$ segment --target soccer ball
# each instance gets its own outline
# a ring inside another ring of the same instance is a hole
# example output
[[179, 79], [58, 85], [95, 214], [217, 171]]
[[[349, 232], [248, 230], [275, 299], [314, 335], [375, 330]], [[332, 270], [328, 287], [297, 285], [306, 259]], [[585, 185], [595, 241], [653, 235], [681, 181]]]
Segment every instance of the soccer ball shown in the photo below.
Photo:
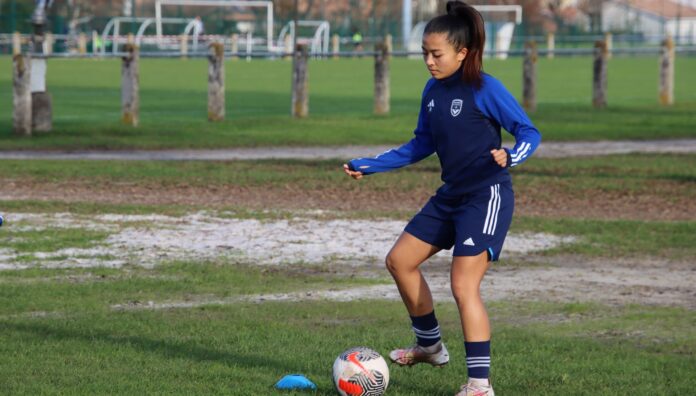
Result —
[[342, 396], [379, 396], [383, 395], [387, 388], [389, 381], [389, 370], [387, 364], [383, 358], [378, 352], [366, 347], [355, 347], [342, 352], [335, 361], [333, 367], [333, 375], [334, 383], [338, 392]]

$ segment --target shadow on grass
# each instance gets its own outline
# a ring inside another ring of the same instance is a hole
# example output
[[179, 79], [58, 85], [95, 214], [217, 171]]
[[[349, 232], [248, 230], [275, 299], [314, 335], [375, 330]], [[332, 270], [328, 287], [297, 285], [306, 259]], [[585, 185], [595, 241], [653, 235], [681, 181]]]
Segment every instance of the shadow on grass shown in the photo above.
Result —
[[200, 362], [211, 361], [221, 362], [231, 366], [242, 366], [250, 368], [266, 367], [284, 371], [291, 371], [292, 367], [279, 360], [272, 359], [268, 357], [248, 354], [237, 354], [203, 347], [190, 343], [179, 343], [140, 336], [119, 335], [113, 332], [106, 332], [94, 329], [76, 329], [60, 328], [37, 323], [33, 324], [0, 322], [0, 327], [3, 331], [12, 330], [31, 334], [42, 339], [53, 339], [58, 341], [69, 340], [91, 343], [96, 341], [108, 343], [121, 347], [130, 347], [137, 351], [158, 354], [168, 358], [186, 359]]

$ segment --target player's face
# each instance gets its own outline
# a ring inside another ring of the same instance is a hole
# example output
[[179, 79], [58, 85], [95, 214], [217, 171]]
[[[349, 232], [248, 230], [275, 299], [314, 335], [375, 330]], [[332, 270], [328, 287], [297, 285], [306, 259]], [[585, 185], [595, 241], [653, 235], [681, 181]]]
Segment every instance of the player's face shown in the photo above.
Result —
[[446, 33], [430, 33], [423, 36], [422, 45], [423, 55], [425, 63], [429, 71], [434, 78], [439, 79], [447, 78], [453, 74], [459, 69], [467, 54], [467, 49], [463, 48], [458, 51], [452, 44], [448, 42]]

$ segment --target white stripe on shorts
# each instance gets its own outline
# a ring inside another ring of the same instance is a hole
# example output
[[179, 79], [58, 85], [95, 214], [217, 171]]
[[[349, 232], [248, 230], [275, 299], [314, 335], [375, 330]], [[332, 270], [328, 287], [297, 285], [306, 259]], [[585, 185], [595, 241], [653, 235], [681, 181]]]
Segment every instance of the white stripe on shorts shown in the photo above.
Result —
[[495, 228], [497, 224], [497, 220], [500, 206], [499, 183], [490, 187], [491, 189], [491, 196], [488, 203], [487, 215], [484, 224], [483, 233], [485, 234], [494, 235]]

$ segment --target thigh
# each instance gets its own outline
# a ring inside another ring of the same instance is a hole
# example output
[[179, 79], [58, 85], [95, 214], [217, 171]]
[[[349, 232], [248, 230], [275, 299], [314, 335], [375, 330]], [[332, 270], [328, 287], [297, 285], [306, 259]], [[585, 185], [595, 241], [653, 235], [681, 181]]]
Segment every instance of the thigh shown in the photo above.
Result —
[[423, 241], [412, 235], [405, 230], [400, 236], [388, 254], [387, 261], [390, 266], [398, 270], [411, 270], [416, 268], [427, 259], [441, 250], [440, 248]]
[[426, 204], [411, 220], [405, 228], [405, 232], [418, 239], [428, 244], [445, 250], [449, 249], [453, 246], [456, 233], [455, 225], [452, 216], [456, 208], [454, 203], [441, 198], [436, 195], [430, 198]]
[[477, 256], [486, 250], [489, 260], [495, 261], [499, 258], [506, 235], [510, 226], [514, 209], [514, 194], [510, 184], [496, 184], [473, 194], [462, 206], [454, 217], [456, 233], [453, 256]]

